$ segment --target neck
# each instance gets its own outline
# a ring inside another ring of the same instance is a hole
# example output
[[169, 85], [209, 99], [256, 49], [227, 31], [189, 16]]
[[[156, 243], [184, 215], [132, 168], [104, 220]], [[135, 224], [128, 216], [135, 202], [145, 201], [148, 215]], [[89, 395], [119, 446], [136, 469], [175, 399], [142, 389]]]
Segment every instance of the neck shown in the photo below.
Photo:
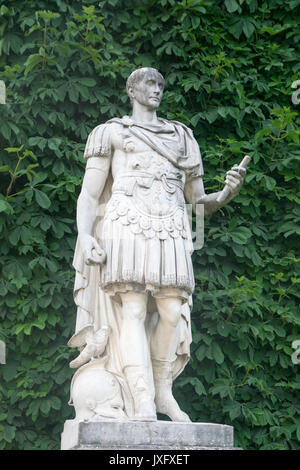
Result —
[[156, 124], [159, 122], [158, 121], [155, 109], [150, 109], [139, 103], [135, 101], [134, 100], [132, 111], [132, 118], [135, 122]]

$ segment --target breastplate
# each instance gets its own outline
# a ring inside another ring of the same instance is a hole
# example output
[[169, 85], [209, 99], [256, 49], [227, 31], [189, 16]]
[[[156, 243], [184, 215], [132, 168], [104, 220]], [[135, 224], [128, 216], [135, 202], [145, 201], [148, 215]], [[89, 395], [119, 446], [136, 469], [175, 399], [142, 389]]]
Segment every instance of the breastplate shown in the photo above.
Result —
[[126, 170], [116, 177], [112, 189], [112, 196], [106, 208], [106, 216], [113, 220], [120, 219], [124, 225], [130, 225], [131, 230], [135, 233], [143, 233], [150, 237], [157, 235], [161, 239], [165, 239], [169, 236], [176, 237], [180, 235], [186, 236], [184, 228], [184, 190], [185, 175], [183, 171], [178, 169], [165, 158], [154, 151], [148, 152], [128, 153], [126, 157], [127, 161]]
[[174, 165], [156, 152], [138, 152], [140, 153], [127, 154], [127, 171], [117, 176], [112, 189], [113, 193], [122, 193], [131, 198], [131, 202], [141, 211], [151, 216], [162, 216], [168, 214], [178, 207], [184, 208], [184, 199], [183, 192], [185, 175], [183, 171], [174, 167]]

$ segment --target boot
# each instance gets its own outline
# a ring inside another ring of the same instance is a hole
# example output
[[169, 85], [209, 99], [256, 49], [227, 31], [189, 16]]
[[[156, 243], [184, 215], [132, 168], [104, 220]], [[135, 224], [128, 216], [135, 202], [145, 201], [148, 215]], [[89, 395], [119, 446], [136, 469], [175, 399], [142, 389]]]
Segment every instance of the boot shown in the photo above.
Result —
[[166, 415], [173, 421], [182, 422], [190, 422], [188, 415], [181, 410], [172, 393], [172, 372], [173, 366], [172, 362], [168, 361], [164, 361], [152, 359], [153, 372], [155, 388], [155, 397], [156, 411]]
[[147, 373], [145, 367], [141, 366], [128, 366], [124, 368], [124, 373], [126, 378], [133, 398], [135, 415], [133, 419], [141, 421], [157, 421], [156, 411], [153, 398], [149, 389], [150, 388], [147, 384]]

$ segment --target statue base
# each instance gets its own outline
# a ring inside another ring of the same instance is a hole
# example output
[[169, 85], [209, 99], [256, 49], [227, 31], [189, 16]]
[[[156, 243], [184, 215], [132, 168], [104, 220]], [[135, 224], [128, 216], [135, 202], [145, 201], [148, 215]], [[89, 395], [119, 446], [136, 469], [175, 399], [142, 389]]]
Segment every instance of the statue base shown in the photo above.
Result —
[[63, 432], [61, 438], [61, 450], [238, 450], [234, 447], [233, 438], [233, 427], [228, 425], [209, 423], [187, 423], [164, 421], [144, 422], [146, 421], [127, 421], [105, 420], [88, 421], [66, 420]]

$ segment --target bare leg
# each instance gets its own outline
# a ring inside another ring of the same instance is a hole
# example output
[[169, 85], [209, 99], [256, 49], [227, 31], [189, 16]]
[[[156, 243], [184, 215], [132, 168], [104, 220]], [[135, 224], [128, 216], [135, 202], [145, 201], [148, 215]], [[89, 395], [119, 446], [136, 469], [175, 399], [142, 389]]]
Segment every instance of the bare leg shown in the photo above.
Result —
[[174, 421], [188, 422], [190, 420], [187, 414], [180, 409], [172, 393], [172, 386], [173, 378], [172, 374], [173, 368], [173, 363], [176, 358], [176, 350], [178, 345], [179, 331], [179, 323], [181, 312], [181, 307], [182, 303], [180, 298], [176, 297], [169, 297], [165, 298], [156, 298], [158, 310], [160, 316], [155, 333], [151, 342], [151, 351], [153, 372], [155, 387], [155, 402], [157, 411], [167, 415]]
[[123, 318], [120, 336], [120, 345], [124, 366], [140, 365], [144, 365], [147, 363], [149, 354], [148, 350], [144, 323], [146, 316], [147, 294], [138, 292], [129, 291], [120, 295], [122, 302], [122, 310]]
[[181, 313], [181, 308], [182, 302], [180, 298], [172, 297], [167, 297], [165, 298], [157, 298], [156, 301], [159, 314], [159, 320], [153, 337], [151, 343], [151, 349], [152, 357], [164, 361], [173, 361], [175, 358], [175, 354], [177, 346], [178, 336], [178, 325]]
[[153, 379], [150, 360], [150, 356], [145, 329], [145, 324], [147, 301], [147, 294], [130, 291], [120, 295], [122, 300], [122, 312], [123, 318], [120, 335], [120, 347], [124, 369], [124, 374], [126, 378], [134, 401], [135, 419], [140, 420], [156, 420], [156, 411], [154, 403], [154, 392]]

